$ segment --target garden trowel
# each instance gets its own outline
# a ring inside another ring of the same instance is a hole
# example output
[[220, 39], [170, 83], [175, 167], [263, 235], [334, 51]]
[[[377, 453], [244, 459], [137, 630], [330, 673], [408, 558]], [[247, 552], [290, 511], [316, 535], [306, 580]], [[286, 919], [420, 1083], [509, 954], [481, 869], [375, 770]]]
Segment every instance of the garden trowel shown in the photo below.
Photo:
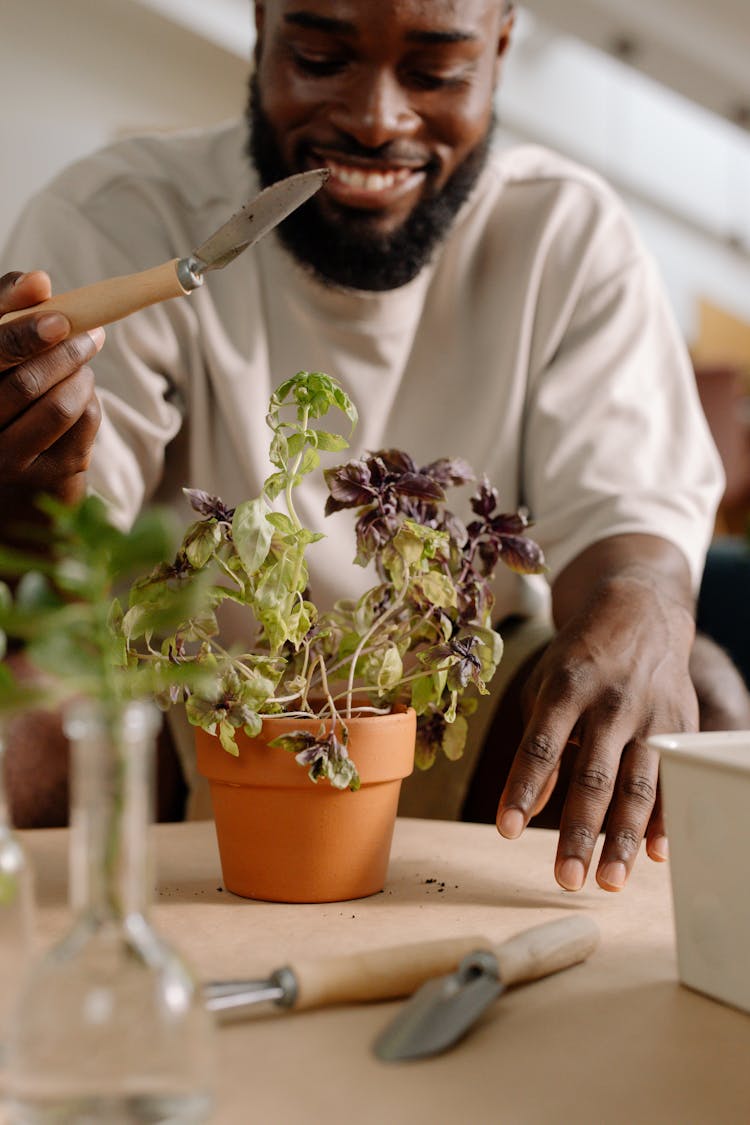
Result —
[[374, 1052], [383, 1061], [397, 1061], [419, 1059], [442, 1052], [462, 1038], [486, 1009], [511, 985], [535, 980], [583, 961], [597, 945], [599, 936], [598, 927], [592, 919], [583, 915], [575, 915], [528, 929], [496, 947], [476, 949], [464, 957], [455, 972], [423, 984], [374, 1042]]
[[366, 951], [322, 959], [300, 959], [273, 972], [266, 979], [214, 981], [203, 986], [205, 1005], [221, 1017], [242, 1017], [259, 1004], [270, 1002], [278, 1007], [299, 1011], [330, 1005], [409, 997], [425, 982], [456, 969], [467, 955], [475, 956], [479, 950], [498, 967], [505, 983], [532, 979], [583, 960], [598, 942], [597, 926], [587, 917], [576, 915], [544, 924], [499, 945], [494, 945], [484, 937], [465, 935]]
[[174, 259], [142, 272], [113, 278], [55, 295], [38, 305], [9, 313], [0, 318], [0, 324], [40, 311], [61, 312], [70, 320], [74, 334], [116, 321], [152, 304], [188, 294], [202, 285], [207, 271], [223, 268], [272, 229], [320, 188], [329, 175], [328, 169], [322, 168], [293, 175], [269, 186], [234, 214], [204, 242], [185, 257]]

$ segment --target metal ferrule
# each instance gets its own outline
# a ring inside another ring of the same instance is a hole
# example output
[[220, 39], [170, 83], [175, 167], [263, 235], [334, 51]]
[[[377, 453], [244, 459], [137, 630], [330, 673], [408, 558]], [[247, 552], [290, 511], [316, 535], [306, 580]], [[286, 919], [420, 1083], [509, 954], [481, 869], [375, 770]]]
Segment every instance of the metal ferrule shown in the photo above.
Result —
[[203, 273], [206, 268], [206, 263], [191, 254], [190, 256], [180, 259], [177, 264], [176, 271], [179, 282], [186, 293], [194, 290], [202, 286], [204, 279]]
[[270, 977], [270, 981], [282, 989], [283, 996], [275, 1002], [282, 1007], [291, 1007], [295, 1004], [298, 994], [298, 984], [294, 973], [291, 968], [284, 966], [274, 971]]

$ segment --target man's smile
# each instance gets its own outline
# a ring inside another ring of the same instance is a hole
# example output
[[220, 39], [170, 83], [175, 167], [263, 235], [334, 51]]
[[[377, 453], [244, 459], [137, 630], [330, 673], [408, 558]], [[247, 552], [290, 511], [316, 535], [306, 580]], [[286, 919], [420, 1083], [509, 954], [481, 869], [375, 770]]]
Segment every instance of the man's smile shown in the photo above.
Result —
[[363, 209], [381, 209], [390, 207], [406, 196], [421, 189], [426, 176], [425, 165], [408, 165], [359, 160], [346, 156], [336, 157], [318, 149], [313, 155], [311, 166], [326, 166], [331, 174], [324, 189], [330, 198], [343, 205]]

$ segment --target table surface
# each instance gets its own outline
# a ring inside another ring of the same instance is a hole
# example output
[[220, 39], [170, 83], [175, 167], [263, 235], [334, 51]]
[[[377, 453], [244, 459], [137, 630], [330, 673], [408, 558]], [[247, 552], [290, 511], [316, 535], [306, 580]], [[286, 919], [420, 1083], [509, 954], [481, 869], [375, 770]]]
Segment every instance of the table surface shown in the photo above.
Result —
[[[668, 868], [641, 857], [625, 891], [610, 895], [593, 886], [573, 895], [560, 890], [552, 877], [556, 835], [529, 829], [519, 841], [503, 841], [492, 826], [401, 818], [397, 823], [385, 892], [359, 901], [318, 905], [269, 904], [244, 900], [223, 890], [213, 826], [210, 822], [155, 826], [158, 880], [153, 923], [183, 953], [201, 979], [262, 976], [297, 956], [325, 956], [328, 951], [354, 952], [407, 941], [477, 933], [497, 942], [519, 930], [575, 910], [590, 912], [601, 929], [601, 945], [585, 964], [504, 994], [460, 1044], [437, 1058], [399, 1064], [379, 1062], [370, 1051], [373, 1038], [400, 1007], [397, 1001], [345, 1006], [298, 1014], [257, 1008], [251, 1018], [219, 1029], [217, 1125], [324, 1125], [355, 1121], [360, 1125], [465, 1125], [650, 1125], [746, 1125], [750, 1120], [750, 1017], [678, 984]], [[48, 942], [66, 927], [66, 830], [44, 830], [23, 835], [37, 870], [41, 937]]]

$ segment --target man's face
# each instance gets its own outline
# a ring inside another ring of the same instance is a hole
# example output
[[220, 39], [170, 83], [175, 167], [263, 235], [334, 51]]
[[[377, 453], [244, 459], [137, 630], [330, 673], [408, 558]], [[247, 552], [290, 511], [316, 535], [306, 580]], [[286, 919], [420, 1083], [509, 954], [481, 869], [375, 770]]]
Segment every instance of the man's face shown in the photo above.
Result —
[[269, 0], [257, 4], [257, 71], [251, 88], [252, 154], [264, 183], [294, 172], [326, 165], [331, 173], [329, 180], [309, 204], [284, 224], [280, 232], [295, 253], [325, 278], [360, 288], [384, 289], [404, 283], [420, 269], [473, 185], [484, 161], [492, 119], [492, 102], [499, 60], [507, 44], [511, 23], [502, 0]]

